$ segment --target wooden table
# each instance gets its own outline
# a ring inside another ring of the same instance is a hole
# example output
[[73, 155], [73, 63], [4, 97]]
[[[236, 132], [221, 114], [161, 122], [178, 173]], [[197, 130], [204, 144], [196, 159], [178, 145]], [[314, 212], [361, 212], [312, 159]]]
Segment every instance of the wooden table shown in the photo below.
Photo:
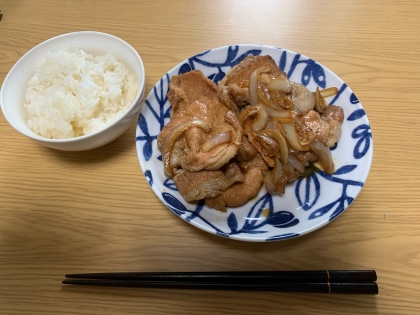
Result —
[[[329, 225], [308, 235], [291, 240], [271, 243], [248, 243], [229, 240], [206, 233], [177, 218], [160, 202], [148, 185], [139, 167], [134, 140], [136, 123], [122, 136], [106, 146], [87, 152], [60, 152], [39, 145], [19, 134], [0, 116], [0, 314], [11, 314], [328, 314], [420, 314], [420, 251], [419, 170], [416, 164], [420, 153], [417, 133], [420, 122], [418, 113], [420, 70], [420, 1], [304, 1], [163, 1], [1, 0], [0, 9], [4, 15], [0, 23], [0, 84], [15, 62], [30, 48], [47, 39], [60, 34], [80, 30], [94, 30], [114, 34], [129, 42], [143, 58], [147, 74], [146, 93], [171, 68], [189, 56], [210, 48], [237, 43], [260, 43], [288, 48], [311, 57], [333, 70], [355, 91], [370, 119], [374, 142], [374, 157], [370, 175], [359, 197], [345, 213]], [[378, 296], [225, 292], [67, 287], [60, 285], [64, 274], [74, 272], [123, 271], [299, 270], [306, 269], [374, 269], [378, 272], [380, 292]]]

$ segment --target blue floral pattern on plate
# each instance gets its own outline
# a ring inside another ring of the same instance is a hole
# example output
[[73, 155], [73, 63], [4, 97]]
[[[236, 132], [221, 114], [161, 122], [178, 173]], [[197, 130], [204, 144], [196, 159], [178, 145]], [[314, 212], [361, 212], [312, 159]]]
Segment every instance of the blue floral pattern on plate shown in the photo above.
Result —
[[[326, 67], [303, 55], [276, 47], [249, 44], [221, 47], [203, 52], [187, 59], [166, 73], [153, 88], [146, 99], [139, 117], [136, 135], [136, 144], [138, 156], [142, 170], [150, 186], [163, 203], [175, 214], [193, 225], [210, 233], [232, 239], [246, 241], [273, 241], [289, 239], [311, 232], [325, 225], [340, 215], [356, 198], [365, 182], [371, 165], [373, 150], [372, 136], [369, 123], [365, 111], [356, 96], [344, 82]], [[227, 213], [221, 213], [206, 206], [203, 201], [188, 204], [178, 192], [174, 182], [164, 176], [161, 152], [157, 148], [157, 136], [163, 127], [169, 120], [171, 106], [167, 98], [168, 86], [172, 76], [194, 70], [200, 70], [210, 79], [216, 83], [223, 78], [228, 71], [250, 54], [257, 55], [271, 55], [280, 68], [295, 82], [300, 82], [313, 91], [318, 87], [322, 89], [334, 86], [339, 89], [338, 94], [327, 99], [328, 104], [343, 106], [345, 117], [342, 128], [342, 136], [338, 144], [331, 149], [336, 170], [332, 176], [320, 171], [307, 178], [302, 178], [287, 186], [285, 195], [272, 197], [263, 187], [257, 197], [240, 207], [228, 209]]]

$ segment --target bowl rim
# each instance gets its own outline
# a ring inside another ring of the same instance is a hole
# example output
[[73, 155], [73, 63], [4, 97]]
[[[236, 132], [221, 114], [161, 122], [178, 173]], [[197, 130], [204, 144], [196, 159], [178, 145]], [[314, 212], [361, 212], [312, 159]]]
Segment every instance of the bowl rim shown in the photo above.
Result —
[[[18, 59], [9, 71], [6, 76], [1, 87], [0, 94], [0, 104], [3, 115], [8, 122], [12, 127], [23, 135], [34, 140], [55, 144], [60, 143], [72, 143], [91, 138], [111, 128], [116, 125], [127, 116], [132, 109], [140, 102], [142, 102], [141, 98], [145, 89], [145, 81], [146, 75], [143, 62], [138, 52], [126, 41], [114, 35], [108, 33], [95, 31], [77, 31], [63, 34], [50, 38], [34, 46]], [[4, 103], [2, 99], [3, 94], [1, 90], [6, 86], [8, 81], [13, 74], [14, 70], [22, 60], [39, 47], [59, 38], [77, 35], [77, 34], [98, 35], [108, 37], [120, 42], [128, 48], [135, 56], [140, 65], [142, 76], [142, 81], [138, 90], [135, 98], [129, 108], [117, 119], [103, 128], [92, 133], [73, 138], [63, 139], [53, 139], [45, 138], [34, 133], [28, 133], [20, 129], [13, 121], [4, 108]]]

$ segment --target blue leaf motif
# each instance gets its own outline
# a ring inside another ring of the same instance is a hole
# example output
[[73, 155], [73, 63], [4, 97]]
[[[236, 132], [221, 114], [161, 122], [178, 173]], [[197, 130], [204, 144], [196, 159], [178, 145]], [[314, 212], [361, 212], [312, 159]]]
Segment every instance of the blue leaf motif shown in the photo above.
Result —
[[196, 55], [195, 57], [197, 57], [205, 55], [209, 53], [210, 52], [212, 51], [210, 50], [206, 50], [208, 51], [205, 51]]
[[224, 78], [225, 74], [219, 67], [219, 71], [213, 79], [213, 81], [217, 84], [218, 82]]
[[353, 121], [358, 119], [364, 116], [365, 114], [365, 113], [364, 109], [359, 109], [355, 111], [346, 119], [349, 121]]
[[144, 174], [144, 175], [148, 180], [149, 185], [152, 186], [153, 184], [153, 178], [152, 174], [150, 170], [146, 170]]
[[370, 126], [366, 124], [362, 124], [354, 129], [351, 135], [353, 139], [355, 139], [360, 138], [356, 144], [354, 148], [353, 154], [355, 159], [359, 159], [365, 156], [365, 155], [369, 149], [370, 145], [370, 140], [372, 136], [370, 130]]
[[[262, 226], [262, 225], [266, 224], [266, 219], [262, 220], [261, 215], [263, 210], [265, 209], [269, 209], [269, 214], [268, 214], [270, 217], [273, 207], [273, 202], [271, 194], [267, 193], [258, 200], [251, 209], [247, 216], [245, 223], [242, 229], [242, 230], [246, 230], [255, 229]], [[256, 224], [259, 223], [258, 225]]]
[[204, 200], [200, 200], [197, 204], [196, 209], [186, 218], [184, 219], [188, 222], [189, 222], [195, 218], [198, 217], [200, 217], [200, 213], [204, 207], [205, 203]]
[[186, 208], [177, 198], [172, 195], [168, 193], [165, 192], [161, 194], [163, 198], [166, 202], [169, 209], [179, 216], [182, 214], [184, 214], [187, 209]]
[[[311, 176], [306, 178], [299, 178], [296, 184], [295, 189], [295, 195], [297, 199], [299, 205], [302, 209], [306, 211], [312, 208], [316, 203], [321, 193], [320, 184], [317, 176], [315, 174]], [[301, 197], [301, 186], [303, 182], [305, 182], [305, 186], [303, 191], [305, 195]], [[311, 196], [311, 192], [314, 192], [314, 195]]]
[[354, 149], [354, 150], [353, 154], [355, 159], [360, 159], [364, 157], [364, 156], [367, 152], [370, 146], [370, 137], [364, 137], [360, 139], [359, 139]]
[[152, 141], [146, 141], [143, 148], [143, 154], [146, 161], [149, 161], [151, 157], [153, 152], [152, 147]]
[[281, 55], [279, 63], [279, 67], [284, 73], [285, 71], [286, 63], [287, 59], [287, 55], [286, 51], [283, 51], [283, 53]]
[[228, 218], [227, 222], [230, 229], [231, 229], [232, 233], [234, 233], [236, 232], [238, 227], [238, 223], [236, 217], [234, 213], [231, 213]]
[[144, 135], [145, 136], [140, 136], [136, 137], [136, 141], [145, 141], [143, 148], [143, 154], [146, 161], [149, 161], [151, 157], [153, 152], [152, 147], [152, 141], [158, 137], [156, 136], [151, 136], [149, 135], [148, 126], [147, 122], [145, 118], [141, 113], [137, 124]]
[[156, 158], [160, 161], [162, 161], [162, 155], [161, 155]]
[[139, 129], [140, 128], [144, 135], [149, 136], [148, 127], [147, 122], [143, 114], [140, 114], [138, 122]]
[[311, 68], [312, 72], [312, 76], [316, 84], [322, 88], [325, 88], [326, 86], [326, 78], [325, 73], [322, 67], [318, 64], [314, 62]]
[[312, 64], [308, 63], [304, 70], [303, 70], [301, 78], [301, 83], [306, 86], [309, 84], [311, 77], [311, 65]]
[[174, 191], [178, 191], [178, 190], [173, 180], [174, 179], [168, 178], [166, 178], [163, 184], [163, 185], [169, 189], [170, 189]]
[[334, 175], [339, 175], [346, 174], [352, 171], [356, 168], [357, 168], [357, 165], [346, 165], [344, 166], [343, 166], [337, 170], [335, 171]]
[[308, 220], [310, 220], [315, 219], [322, 216], [328, 212], [336, 205], [339, 200], [337, 200], [333, 202], [324, 206], [313, 212], [311, 214], [308, 218]]
[[[299, 220], [294, 218], [293, 214], [287, 211], [279, 211], [274, 213], [269, 217], [267, 218], [266, 223], [278, 228], [281, 228], [293, 226], [299, 223]], [[291, 226], [290, 223], [294, 223]]]
[[181, 74], [186, 73], [192, 70], [190, 65], [188, 63], [184, 63], [180, 68], [178, 74]]
[[209, 80], [213, 80], [213, 78], [214, 78], [216, 74], [212, 74], [209, 76], [208, 77]]
[[226, 62], [225, 66], [229, 66], [233, 67], [238, 64], [243, 60], [250, 54], [256, 56], [260, 55], [262, 51], [260, 50], [249, 50], [240, 56], [235, 60], [230, 62]]
[[293, 60], [289, 70], [287, 74], [288, 77], [290, 78], [292, 75], [297, 65], [300, 61], [299, 60], [301, 56], [300, 54], [296, 54]]
[[347, 88], [347, 84], [343, 83], [338, 92], [330, 102], [329, 105], [331, 105], [335, 103], [341, 95], [346, 89]]
[[229, 238], [229, 234], [221, 231], [216, 231], [216, 235], [221, 236], [227, 238]]
[[295, 233], [285, 233], [287, 234], [283, 234], [270, 237], [265, 240], [267, 241], [271, 241], [282, 240], [292, 238], [299, 236], [299, 234]]
[[345, 207], [344, 200], [346, 200], [349, 206], [354, 199], [354, 198], [348, 196], [340, 202], [340, 204], [337, 208], [331, 215], [329, 219], [329, 221], [331, 221], [337, 217], [340, 214], [344, 211]]
[[246, 233], [251, 234], [261, 234], [266, 233], [269, 231], [257, 230], [247, 230]]
[[338, 145], [338, 143], [335, 143], [330, 149], [330, 151], [332, 151], [336, 149]]
[[228, 49], [227, 57], [226, 59], [226, 63], [229, 63], [233, 61], [237, 55], [237, 54], [239, 50], [239, 46], [230, 46]]
[[279, 228], [287, 228], [292, 227], [298, 224], [299, 224], [299, 219], [296, 218], [294, 219], [288, 223], [281, 226], [276, 226]]
[[355, 94], [353, 92], [350, 97], [350, 101], [352, 104], [356, 104], [360, 102], [359, 101]]

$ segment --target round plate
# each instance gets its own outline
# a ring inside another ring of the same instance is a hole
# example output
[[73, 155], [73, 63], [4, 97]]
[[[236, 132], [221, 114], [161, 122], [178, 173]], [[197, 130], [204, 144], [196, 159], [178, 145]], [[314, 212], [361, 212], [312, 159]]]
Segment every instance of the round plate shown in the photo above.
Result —
[[[138, 156], [142, 170], [154, 192], [169, 209], [178, 216], [193, 225], [210, 233], [232, 239], [246, 241], [272, 241], [293, 238], [313, 231], [327, 224], [337, 217], [354, 201], [364, 184], [370, 169], [373, 151], [371, 130], [368, 119], [362, 106], [353, 92], [341, 79], [326, 67], [303, 55], [280, 48], [261, 45], [246, 44], [222, 47], [200, 53], [180, 63], [161, 78], [150, 92], [141, 111], [136, 132], [136, 144]], [[217, 83], [230, 69], [250, 54], [257, 55], [270, 55], [292, 81], [301, 83], [314, 92], [318, 85], [321, 89], [335, 86], [339, 90], [338, 94], [327, 99], [327, 103], [343, 107], [345, 116], [342, 128], [342, 136], [337, 145], [331, 149], [336, 171], [332, 176], [319, 171], [308, 178], [302, 178], [287, 186], [285, 194], [281, 196], [270, 196], [263, 187], [257, 196], [241, 207], [229, 208], [225, 214], [206, 206], [203, 201], [192, 203], [186, 202], [178, 192], [173, 180], [165, 177], [161, 154], [157, 147], [157, 137], [160, 131], [169, 120], [171, 105], [167, 98], [168, 84], [172, 76], [194, 70], [200, 70], [210, 79]]]

